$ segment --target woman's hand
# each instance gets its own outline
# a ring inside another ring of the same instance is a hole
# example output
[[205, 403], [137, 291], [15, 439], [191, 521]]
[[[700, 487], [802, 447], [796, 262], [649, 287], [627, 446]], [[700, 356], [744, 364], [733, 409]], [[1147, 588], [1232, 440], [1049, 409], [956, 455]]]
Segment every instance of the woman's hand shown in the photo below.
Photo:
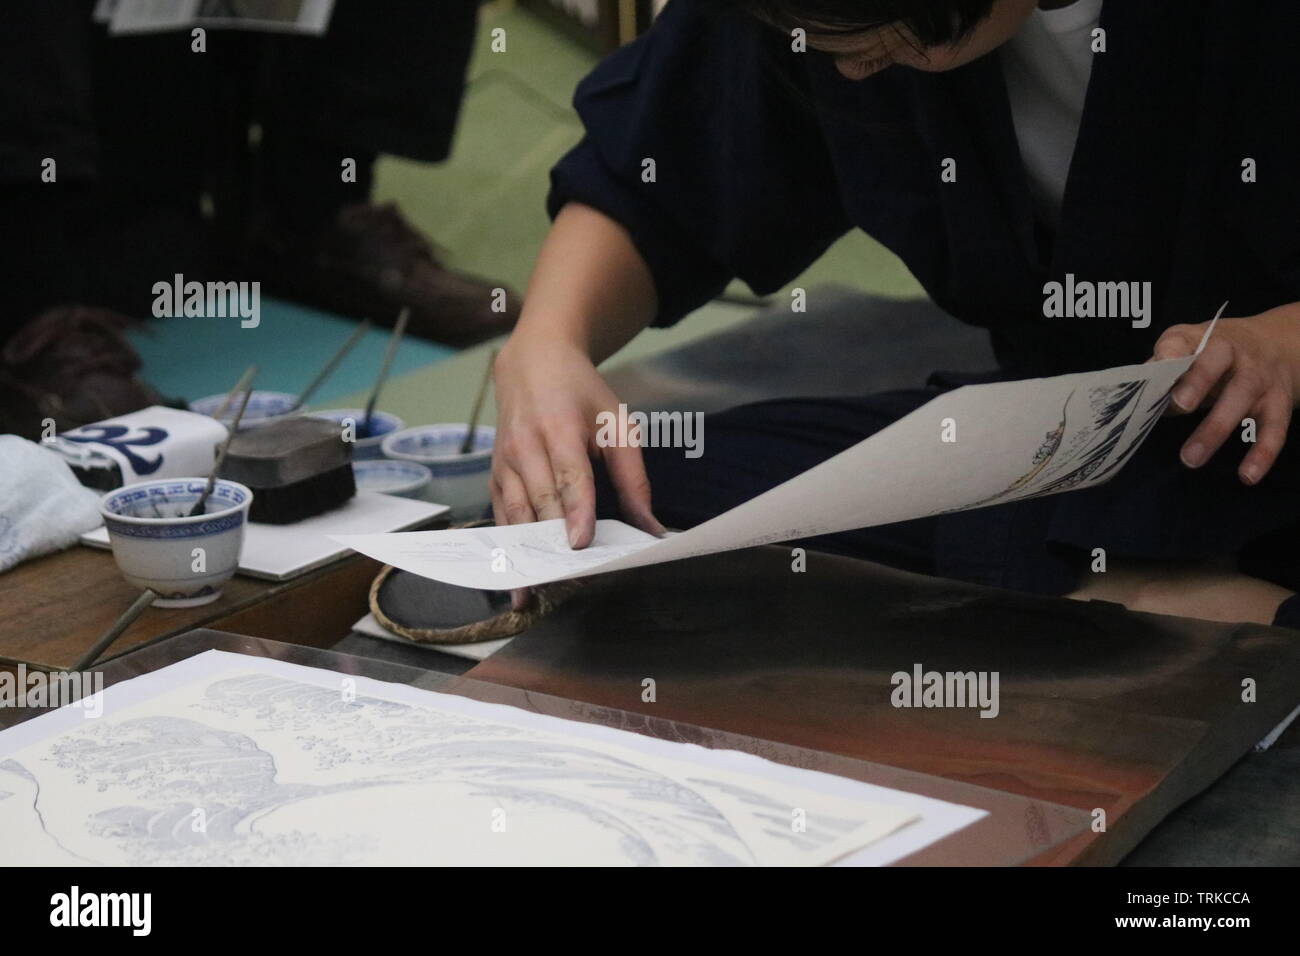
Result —
[[591, 457], [601, 458], [618, 493], [623, 513], [634, 526], [658, 535], [664, 530], [651, 511], [650, 488], [639, 447], [597, 447], [595, 440], [599, 412], [617, 412], [619, 402], [584, 350], [560, 339], [515, 334], [502, 350], [494, 366], [498, 421], [490, 484], [492, 505], [496, 524], [513, 524], [564, 517], [570, 546], [581, 549], [593, 540], [595, 524], [595, 490]]
[[[664, 530], [651, 512], [649, 485], [639, 447], [601, 448], [595, 442], [600, 411], [617, 412], [618, 399], [595, 368], [653, 320], [658, 301], [651, 272], [625, 228], [598, 210], [571, 201], [559, 212], [538, 256], [518, 324], [494, 364], [498, 418], [490, 486], [494, 517], [499, 526], [564, 517], [571, 547], [586, 547], [594, 537], [596, 500], [591, 457], [601, 457], [618, 495], [625, 518], [645, 531], [659, 535]], [[515, 592], [513, 603], [517, 610], [526, 603], [526, 592]]]
[[[1247, 318], [1221, 319], [1206, 347], [1179, 381], [1172, 394], [1170, 414], [1187, 414], [1209, 404], [1210, 410], [1182, 447], [1181, 459], [1190, 469], [1202, 466], [1247, 419], [1254, 418], [1256, 439], [1237, 471], [1244, 484], [1256, 485], [1273, 466], [1286, 440], [1293, 409], [1300, 399], [1300, 304], [1292, 304]], [[1193, 355], [1209, 323], [1172, 326], [1163, 333], [1153, 350], [1156, 360]]]

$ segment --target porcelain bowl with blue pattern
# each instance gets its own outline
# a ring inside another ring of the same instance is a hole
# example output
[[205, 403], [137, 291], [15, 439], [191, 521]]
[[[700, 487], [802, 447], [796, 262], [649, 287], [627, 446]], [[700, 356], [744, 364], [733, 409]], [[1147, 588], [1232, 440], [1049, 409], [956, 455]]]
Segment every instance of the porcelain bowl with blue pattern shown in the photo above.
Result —
[[395, 415], [377, 410], [372, 414], [368, 432], [363, 433], [365, 409], [330, 409], [307, 412], [309, 416], [327, 419], [335, 422], [345, 429], [345, 440], [351, 440], [354, 461], [382, 459], [382, 443], [385, 437], [404, 428], [405, 422]]
[[427, 499], [449, 506], [451, 510], [449, 517], [455, 521], [475, 520], [483, 516], [491, 501], [488, 487], [495, 434], [495, 429], [481, 424], [475, 429], [473, 448], [463, 455], [459, 450], [470, 426], [461, 422], [410, 427], [383, 438], [382, 447], [385, 458], [416, 462], [426, 466], [432, 474]]
[[153, 589], [158, 596], [154, 604], [161, 607], [191, 607], [214, 602], [237, 569], [253, 493], [242, 484], [218, 478], [201, 515], [188, 515], [205, 488], [206, 478], [175, 478], [140, 482], [124, 486], [103, 496], [100, 507], [116, 563], [126, 579], [136, 587]]
[[[253, 389], [240, 422], [239, 432], [264, 426], [300, 413], [297, 409], [298, 395], [290, 393]], [[189, 402], [189, 411], [213, 417], [224, 402], [226, 409], [219, 420], [229, 428], [242, 400], [242, 394], [226, 403], [227, 395], [223, 393], [208, 396]]]

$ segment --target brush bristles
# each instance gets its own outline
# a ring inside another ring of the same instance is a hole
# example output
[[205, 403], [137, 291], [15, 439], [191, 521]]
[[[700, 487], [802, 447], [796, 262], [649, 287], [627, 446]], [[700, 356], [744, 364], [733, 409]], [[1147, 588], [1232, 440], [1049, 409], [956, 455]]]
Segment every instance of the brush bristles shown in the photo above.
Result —
[[274, 488], [252, 488], [254, 496], [249, 515], [249, 521], [271, 524], [290, 524], [325, 512], [341, 506], [355, 495], [356, 489], [351, 463], [348, 462], [333, 469], [300, 481]]

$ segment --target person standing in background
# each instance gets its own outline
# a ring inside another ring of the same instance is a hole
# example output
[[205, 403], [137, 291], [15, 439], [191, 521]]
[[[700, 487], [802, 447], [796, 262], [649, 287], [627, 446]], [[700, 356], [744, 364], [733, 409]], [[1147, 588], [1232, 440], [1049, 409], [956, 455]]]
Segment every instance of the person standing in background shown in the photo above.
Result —
[[329, 311], [390, 323], [403, 307], [411, 309], [410, 333], [451, 345], [469, 345], [510, 329], [518, 314], [518, 299], [498, 284], [455, 272], [440, 264], [431, 244], [391, 205], [371, 202], [374, 164], [381, 153], [434, 163], [449, 156], [478, 15], [476, 0], [338, 0], [324, 37], [208, 30], [204, 52], [194, 51], [188, 31], [113, 37], [92, 20], [91, 0], [12, 0], [0, 6], [0, 222], [5, 222], [0, 264], [7, 299], [0, 303], [0, 430], [29, 435], [42, 417], [54, 417], [61, 428], [126, 412], [161, 399], [136, 377], [139, 362], [123, 334], [134, 317], [148, 315], [153, 282], [180, 272], [191, 278], [261, 281], [266, 292]]

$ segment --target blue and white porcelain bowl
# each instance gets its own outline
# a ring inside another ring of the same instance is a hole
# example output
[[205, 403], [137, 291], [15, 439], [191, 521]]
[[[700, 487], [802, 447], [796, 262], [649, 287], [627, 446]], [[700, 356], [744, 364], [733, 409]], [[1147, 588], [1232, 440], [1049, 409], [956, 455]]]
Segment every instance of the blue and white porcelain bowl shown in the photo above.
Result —
[[155, 607], [192, 607], [215, 601], [237, 568], [253, 493], [240, 483], [218, 479], [205, 505], [205, 513], [191, 517], [187, 514], [199, 498], [206, 484], [206, 478], [177, 478], [132, 483], [103, 496], [100, 506], [116, 562], [126, 579], [136, 587], [153, 589], [158, 595]]
[[431, 473], [431, 482], [427, 496], [431, 501], [450, 506], [450, 518], [455, 522], [481, 518], [490, 503], [488, 486], [495, 429], [480, 425], [475, 431], [474, 447], [465, 455], [459, 450], [470, 426], [460, 423], [411, 427], [390, 435], [382, 441], [383, 454], [390, 459], [417, 462], [426, 466]]
[[[253, 390], [240, 423], [241, 432], [277, 421], [298, 413], [293, 410], [299, 396], [295, 394], [273, 391]], [[226, 399], [226, 392], [204, 397], [188, 403], [191, 411], [211, 417]], [[242, 394], [236, 396], [229, 404], [220, 421], [228, 427], [233, 420], [242, 399]]]
[[431, 482], [431, 473], [425, 465], [415, 462], [380, 459], [353, 461], [354, 480], [358, 491], [368, 491], [415, 499], [425, 499]]
[[338, 423], [341, 427], [351, 424], [353, 438], [352, 443], [353, 461], [381, 459], [383, 455], [381, 445], [385, 437], [404, 428], [405, 422], [397, 416], [376, 410], [371, 416], [369, 433], [363, 436], [359, 433], [365, 418], [365, 409], [331, 409], [309, 412], [309, 416], [327, 419]]

